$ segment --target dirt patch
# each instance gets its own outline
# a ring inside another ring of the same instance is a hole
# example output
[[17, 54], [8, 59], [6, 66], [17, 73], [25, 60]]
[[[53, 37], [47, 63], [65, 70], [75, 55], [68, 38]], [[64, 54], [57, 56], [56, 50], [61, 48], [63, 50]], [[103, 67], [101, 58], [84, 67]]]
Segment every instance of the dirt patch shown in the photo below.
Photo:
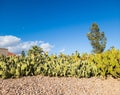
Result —
[[107, 79], [102, 79], [93, 77], [91, 78], [83, 78], [65, 77], [57, 78], [59, 77], [54, 77], [36, 76], [27, 76], [29, 77], [25, 77], [17, 79], [4, 79], [6, 80], [0, 79], [0, 95], [120, 95], [120, 81], [119, 81], [116, 79], [111, 78], [111, 77]]

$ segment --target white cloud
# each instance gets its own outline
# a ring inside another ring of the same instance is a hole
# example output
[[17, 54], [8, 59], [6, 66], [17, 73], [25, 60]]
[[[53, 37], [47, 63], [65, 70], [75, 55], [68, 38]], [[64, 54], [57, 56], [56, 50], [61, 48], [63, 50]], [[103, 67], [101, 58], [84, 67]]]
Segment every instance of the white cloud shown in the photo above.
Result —
[[13, 36], [9, 35], [11, 36], [0, 36], [0, 47], [1, 47], [13, 46], [17, 44], [22, 40], [20, 38]]
[[65, 51], [64, 47], [63, 49], [58, 52], [64, 53], [63, 52]]
[[46, 43], [43, 41], [30, 41], [22, 42], [20, 38], [13, 36], [0, 36], [0, 47], [7, 48], [8, 48], [9, 51], [17, 54], [20, 54], [22, 50], [26, 51], [30, 49], [32, 46], [36, 45], [41, 47], [42, 49], [43, 47], [43, 50], [48, 52], [54, 47], [48, 43]]
[[42, 48], [43, 48], [43, 50], [47, 52], [51, 51], [51, 49], [55, 46], [48, 44], [50, 43], [43, 43], [39, 46]]

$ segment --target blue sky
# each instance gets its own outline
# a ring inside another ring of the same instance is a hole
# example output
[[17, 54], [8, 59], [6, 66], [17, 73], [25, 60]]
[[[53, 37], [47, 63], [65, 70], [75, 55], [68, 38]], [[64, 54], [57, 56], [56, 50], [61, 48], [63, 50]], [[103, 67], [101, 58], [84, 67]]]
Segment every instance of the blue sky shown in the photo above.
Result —
[[[29, 44], [33, 43], [37, 41], [44, 41], [40, 44], [36, 43], [39, 45], [44, 44], [44, 46], [50, 46], [51, 51], [49, 52], [54, 53], [58, 53], [59, 51], [63, 51], [68, 54], [73, 52], [77, 50], [82, 53], [84, 52], [88, 52], [89, 53], [92, 49], [88, 39], [87, 40], [86, 34], [91, 30], [89, 30], [92, 23], [95, 22], [98, 24], [101, 31], [104, 31], [107, 38], [107, 45], [106, 49], [108, 49], [112, 46], [114, 46], [120, 50], [120, 0], [0, 0], [0, 35], [1, 39], [0, 40], [2, 44], [0, 44], [1, 47], [5, 46], [9, 49], [14, 52], [15, 49], [24, 44], [24, 46], [27, 42], [26, 47], [29, 41], [30, 42]], [[19, 46], [14, 47], [14, 51], [13, 49], [13, 45], [14, 39], [12, 39], [13, 36], [13, 38], [17, 39], [15, 43]], [[3, 45], [3, 42], [7, 43], [6, 45]], [[6, 38], [7, 40], [9, 42], [6, 42]], [[9, 44], [8, 43], [12, 43], [12, 44], [7, 45]], [[25, 49], [25, 46], [22, 48]], [[18, 43], [20, 44], [22, 45], [18, 45]], [[12, 37], [8, 37], [10, 36], [11, 35]]]

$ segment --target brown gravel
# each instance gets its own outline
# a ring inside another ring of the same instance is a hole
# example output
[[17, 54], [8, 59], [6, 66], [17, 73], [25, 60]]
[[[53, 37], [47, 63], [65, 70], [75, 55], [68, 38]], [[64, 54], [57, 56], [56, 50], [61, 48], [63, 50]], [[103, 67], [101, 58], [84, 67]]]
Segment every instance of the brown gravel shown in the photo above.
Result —
[[27, 76], [29, 77], [25, 77], [17, 79], [4, 79], [6, 80], [0, 79], [0, 95], [120, 95], [120, 81], [116, 79], [111, 78], [111, 77], [107, 79], [102, 79], [93, 77], [91, 78], [81, 78], [67, 77], [69, 78], [64, 77], [58, 78], [59, 77], [54, 77], [36, 76]]

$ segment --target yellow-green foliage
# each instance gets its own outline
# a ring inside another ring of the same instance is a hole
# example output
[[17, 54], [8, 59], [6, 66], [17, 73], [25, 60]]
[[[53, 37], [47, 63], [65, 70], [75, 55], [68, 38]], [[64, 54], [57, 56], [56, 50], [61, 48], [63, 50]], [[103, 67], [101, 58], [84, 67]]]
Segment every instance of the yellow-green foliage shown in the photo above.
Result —
[[120, 77], [120, 50], [116, 50], [115, 48], [112, 49], [107, 51], [101, 54], [90, 55], [89, 62], [94, 62], [94, 65], [95, 63], [97, 67], [99, 72], [99, 75], [103, 75], [101, 76], [106, 77], [107, 75], [111, 75], [116, 78], [119, 77]]
[[24, 76], [39, 75], [52, 76], [56, 76], [63, 77], [61, 76], [72, 77], [70, 76], [79, 77], [84, 77], [101, 76], [106, 77], [107, 75], [111, 75], [116, 78], [120, 78], [120, 51], [114, 48], [112, 49], [100, 54], [83, 54], [81, 55], [77, 52], [73, 53], [72, 55], [68, 55], [62, 54], [62, 53], [57, 56], [58, 55], [48, 55], [48, 53], [43, 53], [38, 54], [34, 52], [34, 54], [30, 53], [29, 55], [25, 57], [21, 56], [0, 56], [0, 77], [3, 78], [16, 78]]

